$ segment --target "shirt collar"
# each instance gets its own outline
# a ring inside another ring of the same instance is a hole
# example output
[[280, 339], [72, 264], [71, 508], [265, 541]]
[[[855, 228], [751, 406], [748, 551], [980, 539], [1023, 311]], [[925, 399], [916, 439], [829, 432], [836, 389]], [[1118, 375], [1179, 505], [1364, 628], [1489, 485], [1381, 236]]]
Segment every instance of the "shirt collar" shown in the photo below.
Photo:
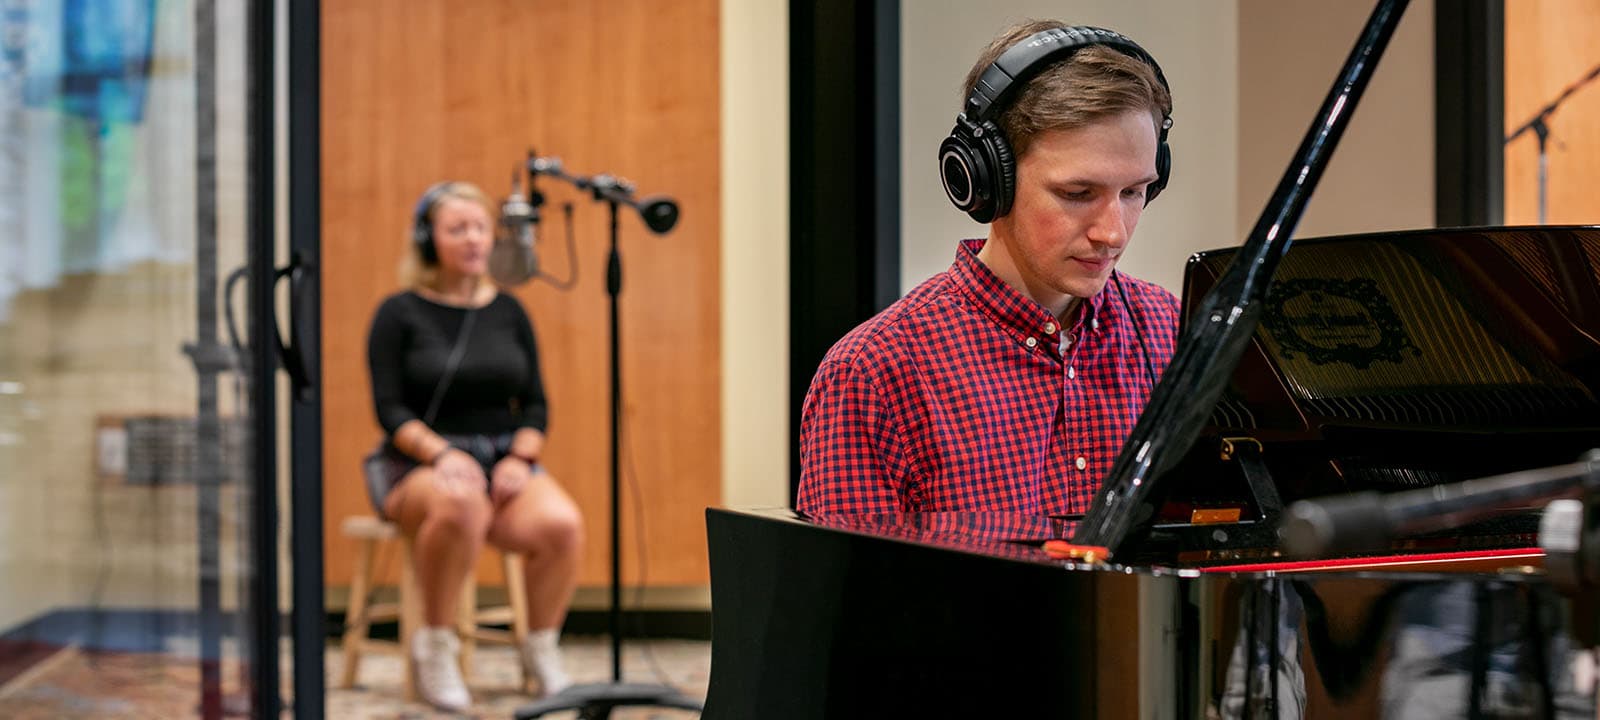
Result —
[[[986, 239], [965, 239], [959, 244], [955, 262], [950, 271], [958, 286], [970, 299], [999, 325], [1019, 338], [1042, 335], [1053, 336], [1062, 330], [1049, 310], [1003, 281], [978, 258], [979, 251], [985, 246]], [[1078, 303], [1075, 310], [1076, 317], [1068, 319], [1068, 329], [1088, 325], [1098, 317], [1106, 292], [1103, 288], [1099, 293]]]

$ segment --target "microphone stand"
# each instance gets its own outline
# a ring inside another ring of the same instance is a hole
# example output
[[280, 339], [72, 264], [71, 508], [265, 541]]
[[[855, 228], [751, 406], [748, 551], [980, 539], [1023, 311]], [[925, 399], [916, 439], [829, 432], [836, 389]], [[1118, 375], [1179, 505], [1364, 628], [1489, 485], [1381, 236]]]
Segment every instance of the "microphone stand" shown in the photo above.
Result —
[[662, 685], [622, 682], [620, 490], [620, 451], [621, 397], [619, 296], [622, 288], [622, 263], [618, 245], [618, 206], [626, 205], [638, 211], [650, 230], [663, 235], [677, 223], [678, 211], [676, 204], [666, 198], [634, 199], [632, 185], [623, 179], [604, 174], [587, 177], [566, 174], [559, 159], [534, 157], [531, 152], [527, 165], [531, 181], [540, 174], [556, 177], [592, 194], [594, 200], [606, 202], [609, 212], [609, 244], [606, 279], [609, 317], [610, 402], [610, 509], [611, 583], [608, 623], [611, 637], [612, 682], [575, 685], [555, 695], [520, 707], [513, 716], [521, 720], [577, 709], [580, 720], [607, 720], [615, 707], [644, 706], [703, 711], [703, 704], [673, 688]]
[[1529, 120], [1508, 135], [1504, 142], [1508, 144], [1526, 132], [1533, 132], [1537, 140], [1538, 167], [1537, 171], [1538, 223], [1542, 225], [1546, 223], [1547, 197], [1547, 142], [1550, 131], [1547, 121], [1557, 108], [1578, 90], [1600, 76], [1600, 65], [1596, 65], [1587, 74], [1565, 89], [1551, 102], [1542, 108]]

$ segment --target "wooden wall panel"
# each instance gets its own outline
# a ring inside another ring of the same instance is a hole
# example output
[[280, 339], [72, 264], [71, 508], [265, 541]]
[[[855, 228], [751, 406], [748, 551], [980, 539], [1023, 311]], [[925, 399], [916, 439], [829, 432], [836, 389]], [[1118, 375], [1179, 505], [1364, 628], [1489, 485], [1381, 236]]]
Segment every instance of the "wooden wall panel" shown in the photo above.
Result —
[[[405, 246], [413, 204], [426, 186], [442, 178], [465, 179], [500, 197], [528, 147], [562, 158], [574, 173], [613, 172], [635, 181], [642, 194], [667, 193], [679, 200], [683, 218], [674, 233], [656, 237], [627, 209], [621, 221], [625, 278], [621, 302], [626, 445], [624, 485], [624, 584], [638, 583], [642, 547], [650, 585], [706, 584], [703, 508], [720, 500], [719, 309], [719, 21], [717, 0], [600, 0], [582, 3], [540, 0], [329, 0], [323, 3], [322, 190], [327, 579], [335, 587], [348, 583], [352, 553], [336, 532], [343, 516], [370, 511], [358, 473], [359, 458], [381, 437], [370, 403], [364, 344], [372, 312], [383, 297], [397, 289], [396, 268]], [[604, 266], [608, 221], [604, 206], [546, 178], [540, 186], [549, 198], [538, 249], [545, 268], [561, 278], [570, 267], [561, 204], [573, 202], [579, 282], [569, 293], [538, 282], [514, 289], [534, 318], [553, 415], [547, 464], [586, 512], [588, 548], [581, 579], [588, 586], [608, 583], [608, 366]]]
[[[1600, 63], [1600, 4], [1590, 0], [1519, 0], [1505, 3], [1504, 101], [1506, 130], [1509, 135]], [[1576, 223], [1600, 223], [1600, 198], [1592, 191], [1600, 182], [1600, 80], [1575, 91], [1549, 118], [1547, 222], [1553, 224]], [[1537, 140], [1530, 132], [1505, 145], [1505, 223], [1510, 224], [1538, 223]]]

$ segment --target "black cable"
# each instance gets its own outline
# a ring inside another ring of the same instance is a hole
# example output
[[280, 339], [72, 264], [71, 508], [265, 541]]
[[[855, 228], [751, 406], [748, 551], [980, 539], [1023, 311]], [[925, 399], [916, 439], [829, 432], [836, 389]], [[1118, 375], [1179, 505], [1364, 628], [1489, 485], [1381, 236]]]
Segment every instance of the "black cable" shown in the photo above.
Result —
[[622, 419], [622, 427], [625, 476], [630, 486], [635, 514], [635, 530], [638, 558], [639, 576], [635, 594], [634, 636], [642, 642], [636, 643], [641, 649], [657, 681], [679, 693], [687, 695], [685, 691], [674, 684], [657, 659], [652, 647], [643, 639], [643, 602], [648, 568], [646, 555], [645, 524], [641, 491], [633, 458], [631, 438], [631, 427], [626, 411]]
[[1153, 361], [1144, 340], [1144, 332], [1137, 315], [1133, 311], [1120, 281], [1119, 273], [1113, 269], [1112, 277], [1125, 312], [1133, 323], [1135, 337], [1144, 360], [1144, 364], [1152, 391], [1157, 383], [1156, 376], [1153, 369]]
[[535, 276], [561, 291], [568, 291], [575, 287], [578, 275], [578, 258], [576, 247], [573, 218], [573, 203], [567, 201], [562, 207], [565, 220], [569, 263], [569, 273], [566, 280], [557, 280], [541, 271]]

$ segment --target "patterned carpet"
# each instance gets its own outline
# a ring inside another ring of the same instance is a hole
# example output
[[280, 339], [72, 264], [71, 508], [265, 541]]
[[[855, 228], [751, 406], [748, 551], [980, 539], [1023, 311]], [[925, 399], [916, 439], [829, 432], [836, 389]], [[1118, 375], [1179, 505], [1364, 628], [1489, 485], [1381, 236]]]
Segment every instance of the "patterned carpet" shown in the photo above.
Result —
[[[70, 647], [48, 657], [0, 686], [0, 716], [9, 720], [54, 720], [72, 718], [120, 718], [161, 720], [197, 716], [199, 671], [194, 660], [169, 654], [82, 652]], [[327, 717], [337, 719], [506, 718], [532, 698], [516, 691], [521, 676], [514, 651], [506, 647], [481, 647], [475, 656], [469, 681], [475, 705], [466, 715], [438, 713], [418, 703], [408, 703], [401, 698], [401, 658], [392, 654], [370, 654], [363, 659], [357, 686], [347, 691], [332, 687], [342, 668], [342, 656], [333, 644], [327, 649]], [[692, 697], [704, 697], [709, 674], [710, 654], [709, 642], [656, 640], [631, 642], [624, 651], [625, 675], [630, 682], [669, 682]], [[577, 682], [604, 682], [610, 675], [609, 642], [603, 637], [566, 638], [562, 645], [570, 673]], [[614, 713], [616, 720], [695, 718], [695, 712], [637, 708]], [[237, 691], [238, 668], [229, 662], [222, 669], [225, 694]], [[568, 712], [547, 717], [572, 719], [576, 713]]]

